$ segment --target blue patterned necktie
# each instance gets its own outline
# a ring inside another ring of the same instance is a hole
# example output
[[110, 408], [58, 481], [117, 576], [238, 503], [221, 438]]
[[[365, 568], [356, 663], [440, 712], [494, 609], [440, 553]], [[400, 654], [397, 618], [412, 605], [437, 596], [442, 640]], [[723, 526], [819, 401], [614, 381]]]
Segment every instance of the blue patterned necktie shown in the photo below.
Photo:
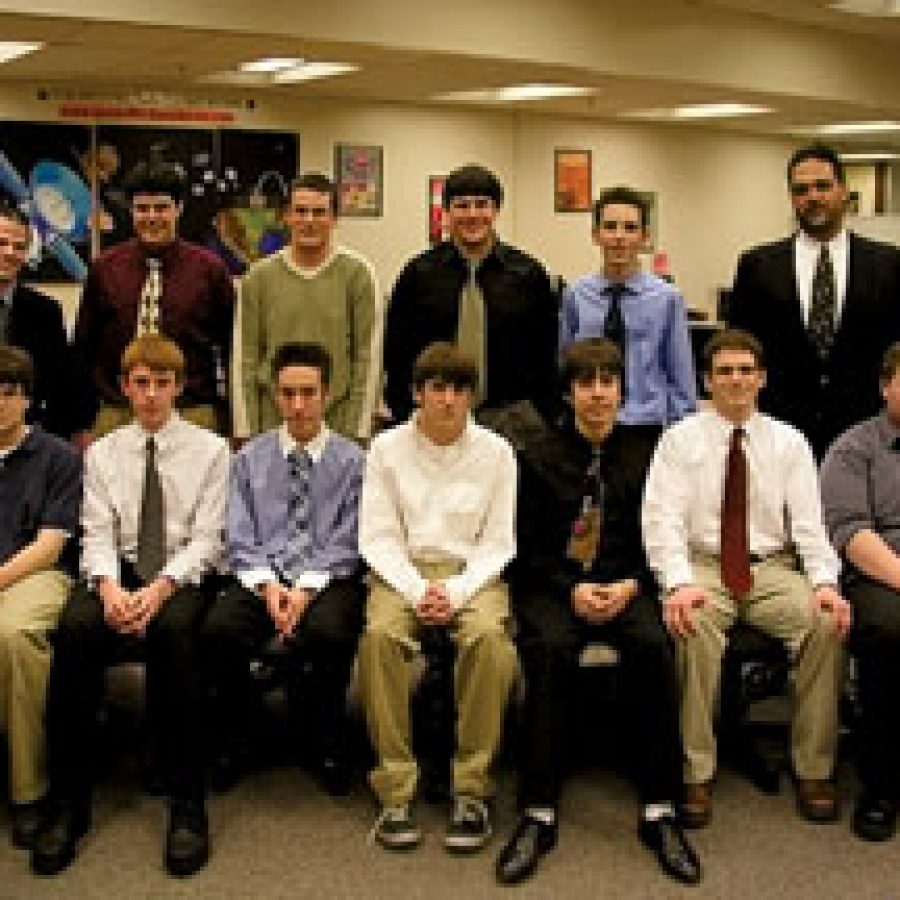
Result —
[[291, 479], [288, 513], [287, 544], [284, 568], [286, 577], [292, 581], [298, 577], [308, 565], [312, 547], [309, 517], [310, 513], [309, 486], [312, 461], [307, 452], [301, 449], [294, 449], [288, 456]]

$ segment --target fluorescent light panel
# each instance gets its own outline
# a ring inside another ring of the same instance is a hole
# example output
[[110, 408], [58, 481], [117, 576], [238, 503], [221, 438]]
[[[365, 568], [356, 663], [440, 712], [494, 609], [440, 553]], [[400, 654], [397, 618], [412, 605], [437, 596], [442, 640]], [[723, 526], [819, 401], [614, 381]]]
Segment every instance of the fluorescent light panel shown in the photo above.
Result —
[[595, 92], [594, 88], [589, 87], [554, 83], [527, 83], [496, 88], [448, 92], [439, 95], [434, 99], [454, 101], [487, 102], [516, 102], [563, 97], [584, 96]]
[[826, 135], [859, 134], [900, 131], [900, 121], [880, 121], [837, 123], [824, 125], [815, 129], [816, 133]]
[[692, 104], [679, 107], [637, 110], [621, 113], [620, 117], [655, 120], [690, 120], [720, 118], [727, 118], [767, 113], [772, 112], [771, 108], [757, 105], [725, 102], [721, 103]]
[[245, 62], [240, 64], [239, 69], [244, 72], [259, 73], [267, 73], [278, 72], [302, 66], [304, 62], [303, 58], [280, 57], [265, 57]]
[[871, 17], [891, 17], [900, 16], [900, 0], [837, 0], [837, 2], [832, 2], [830, 6], [835, 11]]
[[272, 80], [276, 83], [293, 83], [330, 77], [358, 70], [358, 66], [350, 64], [325, 62], [306, 62], [301, 65], [279, 71], [274, 74]]
[[40, 42], [24, 42], [0, 41], [0, 64], [22, 57], [42, 48], [44, 44]]
[[840, 154], [841, 160], [845, 162], [871, 162], [890, 161], [900, 159], [900, 153], [890, 152], [851, 152]]

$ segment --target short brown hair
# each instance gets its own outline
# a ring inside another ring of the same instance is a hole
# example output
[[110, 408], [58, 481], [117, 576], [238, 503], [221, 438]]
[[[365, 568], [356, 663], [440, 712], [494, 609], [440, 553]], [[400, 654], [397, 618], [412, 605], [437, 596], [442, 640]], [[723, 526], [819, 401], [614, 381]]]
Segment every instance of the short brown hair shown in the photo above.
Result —
[[332, 180], [323, 173], [315, 171], [307, 171], [293, 179], [285, 202], [286, 206], [291, 205], [294, 191], [307, 190], [328, 196], [331, 211], [333, 216], [337, 217], [339, 210], [339, 201], [337, 188]]
[[621, 380], [623, 372], [623, 361], [621, 351], [613, 341], [605, 338], [589, 338], [576, 341], [567, 347], [563, 355], [560, 372], [563, 393], [568, 393], [575, 383], [604, 374]]
[[31, 357], [24, 349], [12, 345], [0, 343], [0, 384], [18, 386], [23, 394], [31, 396], [33, 387], [34, 375], [34, 369]]
[[738, 329], [724, 329], [713, 334], [706, 343], [703, 350], [704, 372], [711, 374], [714, 358], [721, 350], [745, 351], [753, 354], [758, 368], [765, 369], [765, 363], [763, 345], [755, 336], [748, 332]]
[[606, 189], [595, 202], [593, 212], [593, 225], [595, 230], [601, 226], [605, 207], [611, 205], [621, 205], [633, 207], [638, 210], [641, 230], [646, 232], [648, 213], [647, 204], [643, 196], [636, 190], [627, 186], [621, 185]]
[[147, 334], [132, 340], [125, 349], [121, 359], [120, 372], [123, 379], [136, 367], [143, 365], [154, 371], [173, 372], [177, 382], [182, 383], [184, 379], [185, 367], [184, 355], [176, 343], [158, 334]]
[[890, 382], [900, 367], [900, 340], [891, 344], [887, 349], [882, 357], [880, 377], [881, 384], [884, 385]]
[[438, 381], [458, 387], [474, 390], [478, 383], [478, 367], [474, 359], [463, 351], [455, 344], [448, 342], [435, 342], [426, 347], [416, 359], [413, 371], [413, 387], [419, 390], [429, 381]]

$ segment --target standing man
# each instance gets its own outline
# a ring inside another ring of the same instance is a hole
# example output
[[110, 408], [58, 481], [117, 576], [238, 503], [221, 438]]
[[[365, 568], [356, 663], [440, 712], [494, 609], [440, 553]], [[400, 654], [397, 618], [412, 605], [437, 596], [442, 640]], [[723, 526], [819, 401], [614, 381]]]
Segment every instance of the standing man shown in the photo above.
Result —
[[91, 427], [94, 412], [87, 387], [76, 366], [68, 340], [61, 308], [56, 300], [21, 283], [18, 278], [27, 260], [31, 236], [29, 219], [15, 207], [0, 205], [0, 341], [21, 347], [28, 352], [34, 367], [33, 383], [30, 389], [28, 415], [30, 420], [41, 424], [45, 430], [65, 439], [74, 438], [78, 441]]
[[[220, 689], [221, 729], [228, 734], [218, 773], [223, 788], [240, 777], [241, 755], [251, 727], [249, 661], [275, 638], [288, 648], [289, 685], [307, 690], [315, 720], [302, 724], [310, 730], [317, 776], [324, 789], [333, 794], [346, 793], [350, 780], [347, 740], [346, 692], [362, 622], [362, 585], [357, 540], [359, 499], [364, 454], [357, 444], [331, 430], [322, 422], [329, 395], [331, 360], [324, 346], [307, 343], [283, 343], [274, 354], [271, 379], [283, 424], [246, 444], [236, 458], [232, 476], [228, 523], [228, 558], [237, 583], [220, 595], [203, 628], [215, 685]], [[308, 677], [303, 676], [306, 665], [312, 665]]]
[[856, 425], [835, 442], [825, 458], [821, 473], [824, 510], [833, 543], [848, 564], [845, 574], [846, 593], [853, 607], [854, 625], [850, 645], [857, 663], [861, 718], [857, 738], [857, 765], [862, 789], [854, 812], [853, 829], [860, 838], [873, 841], [887, 840], [895, 834], [900, 785], [897, 762], [900, 751], [900, 720], [897, 713], [897, 687], [900, 682], [900, 468], [897, 461], [900, 448], [900, 343], [893, 343], [882, 360], [881, 390], [885, 405], [881, 414]]
[[319, 343], [328, 350], [334, 366], [325, 416], [330, 428], [353, 439], [368, 438], [374, 406], [380, 400], [382, 343], [384, 306], [372, 268], [365, 259], [332, 242], [338, 211], [338, 193], [332, 181], [318, 172], [308, 172], [293, 181], [283, 217], [290, 232], [290, 243], [278, 253], [256, 262], [244, 276], [241, 294], [240, 332], [242, 382], [246, 417], [246, 434], [252, 435], [278, 426], [280, 419], [270, 381], [272, 362], [281, 343], [296, 341]]
[[410, 389], [415, 359], [426, 346], [436, 341], [455, 341], [478, 365], [478, 381], [473, 396], [473, 407], [501, 407], [529, 399], [540, 412], [551, 413], [555, 402], [556, 364], [557, 300], [545, 270], [536, 260], [498, 238], [494, 226], [503, 201], [503, 190], [494, 173], [478, 165], [466, 165], [451, 172], [446, 181], [443, 200], [449, 239], [416, 257], [406, 265], [395, 284], [387, 316], [384, 359], [387, 404], [396, 423], [407, 419], [414, 405]]
[[802, 430], [811, 444], [816, 458], [820, 460], [831, 441], [855, 422], [879, 412], [879, 362], [888, 345], [900, 337], [900, 249], [865, 239], [847, 231], [844, 224], [847, 195], [843, 165], [834, 149], [817, 143], [795, 152], [787, 167], [788, 188], [799, 227], [796, 235], [744, 252], [738, 263], [728, 314], [729, 326], [752, 332], [764, 345], [767, 362], [767, 384], [760, 397], [760, 409]]
[[44, 759], [44, 708], [51, 649], [48, 633], [54, 629], [69, 586], [69, 575], [76, 558], [81, 485], [81, 459], [75, 450], [60, 439], [26, 423], [26, 414], [31, 398], [34, 373], [30, 356], [19, 348], [0, 343], [0, 723], [8, 744], [12, 840], [17, 847], [29, 848], [41, 821], [46, 782]]
[[729, 329], [712, 336], [705, 349], [706, 381], [712, 404], [664, 432], [650, 467], [644, 496], [643, 531], [648, 559], [664, 589], [663, 618], [675, 641], [681, 680], [681, 719], [686, 795], [682, 813], [686, 825], [703, 828], [711, 816], [711, 784], [717, 763], [713, 719], [722, 658], [730, 628], [738, 616], [785, 644], [792, 658], [795, 702], [791, 741], [799, 814], [812, 821], [831, 821], [840, 814], [832, 781], [838, 730], [838, 700], [842, 666], [842, 639], [850, 627], [850, 608], [837, 589], [839, 564], [823, 527], [817, 472], [808, 442], [793, 427], [757, 412], [757, 398], [765, 382], [761, 345], [751, 334]]
[[444, 840], [448, 852], [477, 852], [492, 835], [488, 802], [492, 793], [490, 770], [501, 736], [504, 711], [515, 668], [515, 652], [507, 631], [510, 598], [500, 575], [516, 551], [513, 530], [517, 466], [507, 441], [473, 422], [469, 414], [479, 368], [453, 344], [437, 343], [425, 349], [416, 360], [413, 381], [417, 409], [412, 418], [376, 437], [371, 446], [364, 479], [360, 523], [360, 549], [373, 574], [359, 653], [360, 694], [378, 762], [369, 779], [383, 807], [373, 833], [387, 849], [408, 849], [419, 843], [420, 833], [411, 809], [419, 772], [411, 747], [409, 703], [418, 638], [425, 629], [445, 630], [456, 646], [455, 683], [457, 738], [453, 768], [454, 812]]
[[540, 857], [556, 843], [559, 799], [570, 737], [569, 714], [577, 689], [577, 664], [584, 646], [595, 639], [617, 648], [635, 732], [631, 741], [641, 805], [638, 828], [641, 840], [655, 853], [665, 873], [689, 884], [701, 880], [701, 866], [680, 829], [674, 806], [681, 794], [681, 749], [678, 722], [678, 686], [675, 660], [659, 612], [656, 585], [645, 560], [640, 531], [640, 498], [655, 442], [656, 426], [626, 425], [616, 421], [621, 393], [622, 360], [618, 348], [608, 339], [589, 339], [572, 343], [564, 354], [562, 372], [569, 407], [560, 424], [520, 449], [521, 475], [518, 512], [518, 555], [513, 567], [512, 588], [526, 688], [519, 742], [519, 803], [522, 814], [514, 834], [497, 861], [497, 879], [502, 883], [515, 883], [532, 875]]
[[89, 376], [100, 404], [93, 430], [98, 437], [128, 422], [132, 413], [120, 390], [119, 365], [126, 346], [137, 336], [160, 333], [175, 342], [185, 355], [186, 371], [178, 405], [185, 418], [201, 426], [226, 433], [229, 418], [218, 385], [228, 367], [233, 331], [234, 289], [227, 268], [209, 251], [178, 237], [178, 223], [184, 203], [185, 177], [179, 165], [143, 162], [134, 168], [127, 182], [135, 237], [104, 252], [92, 264], [83, 290], [74, 333], [75, 349]]
[[646, 204], [640, 194], [631, 187], [608, 188], [595, 203], [593, 239], [602, 252], [602, 272], [581, 278], [565, 291], [560, 318], [560, 353], [575, 340], [592, 337], [606, 337], [619, 347], [624, 363], [623, 401], [619, 409], [619, 420], [625, 424], [652, 424], [664, 426], [679, 419], [696, 408], [696, 379], [684, 300], [677, 288], [662, 279], [641, 270], [639, 255], [647, 243]]
[[157, 736], [171, 805], [164, 862], [171, 875], [185, 878], [204, 866], [210, 853], [202, 768], [202, 682], [197, 650], [197, 632], [207, 607], [206, 577], [220, 561], [228, 491], [229, 449], [224, 439], [183, 419], [173, 408], [184, 383], [185, 360], [175, 343], [158, 335], [146, 335], [130, 343], [122, 357], [121, 387], [135, 419], [91, 445], [86, 456], [82, 521], [82, 580], [71, 591], [56, 632], [47, 701], [47, 718], [51, 811], [32, 848], [31, 865], [37, 875], [54, 876], [74, 860], [79, 841], [89, 828], [97, 713], [103, 695], [105, 667], [122, 654], [139, 652], [146, 663], [147, 710], [151, 731]]

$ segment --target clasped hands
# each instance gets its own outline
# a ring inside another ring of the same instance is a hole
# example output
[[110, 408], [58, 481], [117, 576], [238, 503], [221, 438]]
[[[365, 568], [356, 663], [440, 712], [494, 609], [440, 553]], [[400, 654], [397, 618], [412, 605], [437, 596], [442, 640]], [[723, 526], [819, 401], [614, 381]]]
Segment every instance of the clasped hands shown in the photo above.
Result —
[[[693, 618], [693, 610], [712, 604], [712, 597], [704, 588], [689, 584], [676, 588], [667, 595], [663, 602], [663, 620], [670, 633], [677, 637], [686, 638], [694, 634], [696, 630]], [[812, 593], [811, 603], [814, 610], [830, 614], [835, 632], [842, 638], [846, 638], [851, 628], [851, 607], [845, 598], [832, 585], [819, 585]]]
[[308, 589], [297, 587], [289, 588], [277, 582], [267, 582], [260, 586], [259, 591], [266, 605], [267, 610], [279, 636], [283, 640], [292, 637], [299, 622], [304, 615], [312, 599], [312, 594]]
[[577, 615], [591, 623], [602, 624], [611, 620], [623, 610], [639, 591], [639, 584], [633, 579], [627, 579], [606, 584], [587, 582], [581, 582], [572, 589], [570, 599], [573, 609]]
[[438, 626], [447, 625], [454, 613], [454, 607], [445, 586], [440, 581], [429, 581], [425, 591], [415, 606], [415, 612], [421, 624]]
[[127, 590], [110, 578], [102, 578], [97, 586], [97, 592], [103, 604], [104, 619], [110, 627], [118, 633], [143, 636], [148, 625], [176, 589], [172, 580], [166, 577], [158, 577], [147, 585], [134, 591]]

